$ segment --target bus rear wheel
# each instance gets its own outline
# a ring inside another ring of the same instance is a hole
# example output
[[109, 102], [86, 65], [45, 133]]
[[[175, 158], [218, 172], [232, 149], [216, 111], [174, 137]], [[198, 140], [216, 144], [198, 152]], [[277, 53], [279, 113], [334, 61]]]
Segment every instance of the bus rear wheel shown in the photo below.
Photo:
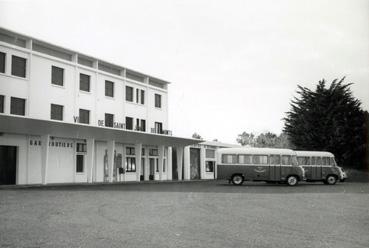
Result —
[[337, 180], [337, 178], [335, 176], [331, 175], [327, 176], [327, 177], [325, 181], [325, 184], [332, 185], [336, 184]]
[[235, 174], [237, 175], [233, 175], [232, 178], [232, 183], [235, 185], [242, 185], [242, 184], [244, 180], [242, 176], [243, 175]]
[[287, 179], [287, 184], [290, 186], [294, 186], [298, 184], [298, 178], [295, 176], [289, 176]]

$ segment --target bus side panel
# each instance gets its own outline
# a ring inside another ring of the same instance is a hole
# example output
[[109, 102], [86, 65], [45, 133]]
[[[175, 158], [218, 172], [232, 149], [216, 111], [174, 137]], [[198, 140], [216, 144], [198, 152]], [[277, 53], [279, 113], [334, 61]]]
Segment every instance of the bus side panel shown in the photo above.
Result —
[[292, 174], [293, 170], [292, 172], [292, 166], [288, 165], [281, 165], [281, 170], [279, 171], [281, 171], [279, 180], [283, 181], [287, 179], [288, 175]]
[[244, 175], [246, 173], [246, 169], [245, 166], [239, 165], [221, 164], [217, 164], [217, 179], [231, 179], [232, 175], [236, 174], [240, 174]]

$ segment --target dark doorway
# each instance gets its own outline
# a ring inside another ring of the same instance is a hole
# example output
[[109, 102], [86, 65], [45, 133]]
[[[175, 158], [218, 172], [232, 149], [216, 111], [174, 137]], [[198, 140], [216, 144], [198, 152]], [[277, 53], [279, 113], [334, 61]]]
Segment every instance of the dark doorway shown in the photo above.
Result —
[[16, 163], [17, 147], [13, 146], [0, 146], [0, 185], [9, 185], [16, 184]]
[[196, 148], [190, 148], [190, 179], [200, 179], [200, 149]]

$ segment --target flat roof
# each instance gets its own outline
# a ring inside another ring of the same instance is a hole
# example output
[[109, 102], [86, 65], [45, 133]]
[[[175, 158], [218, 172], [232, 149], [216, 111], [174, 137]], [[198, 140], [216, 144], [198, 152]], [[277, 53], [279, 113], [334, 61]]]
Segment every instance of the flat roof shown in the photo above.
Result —
[[94, 138], [95, 140], [102, 141], [114, 140], [119, 143], [134, 144], [141, 143], [145, 145], [184, 146], [200, 143], [202, 140], [172, 136], [135, 131], [114, 128], [104, 127], [99, 127], [81, 124], [68, 123], [49, 120], [43, 120], [20, 116], [9, 116], [11, 115], [0, 114], [0, 132], [4, 133], [28, 135], [44, 135], [48, 134], [53, 137], [77, 139], [85, 139]]
[[[0, 32], [4, 33], [8, 35], [12, 35], [19, 39], [30, 40], [34, 41], [37, 43], [48, 46], [52, 48], [56, 48], [61, 50], [66, 53], [73, 54], [77, 54], [82, 56], [83, 57], [87, 58], [111, 65], [118, 68], [122, 70], [124, 69], [137, 74], [141, 75], [145, 77], [148, 77], [163, 84], [170, 84], [170, 82], [165, 80], [160, 79], [157, 77], [146, 74], [130, 68], [121, 66], [103, 59], [96, 58], [96, 57], [78, 52], [72, 49], [67, 48], [48, 42], [42, 40], [37, 38], [34, 38], [30, 36], [1, 27], [0, 28]], [[24, 47], [22, 48], [33, 50], [32, 48], [28, 48]]]

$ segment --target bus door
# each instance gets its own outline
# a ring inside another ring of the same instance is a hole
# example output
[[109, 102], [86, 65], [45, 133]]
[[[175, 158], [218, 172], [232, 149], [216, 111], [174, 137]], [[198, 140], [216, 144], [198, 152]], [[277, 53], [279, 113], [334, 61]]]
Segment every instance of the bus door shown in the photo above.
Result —
[[269, 168], [269, 179], [267, 180], [274, 181], [279, 181], [281, 177], [281, 166], [280, 155], [270, 155], [269, 160], [270, 161]]
[[321, 157], [312, 157], [312, 161], [311, 170], [312, 180], [318, 180], [322, 179], [322, 165], [321, 167], [322, 162]]

